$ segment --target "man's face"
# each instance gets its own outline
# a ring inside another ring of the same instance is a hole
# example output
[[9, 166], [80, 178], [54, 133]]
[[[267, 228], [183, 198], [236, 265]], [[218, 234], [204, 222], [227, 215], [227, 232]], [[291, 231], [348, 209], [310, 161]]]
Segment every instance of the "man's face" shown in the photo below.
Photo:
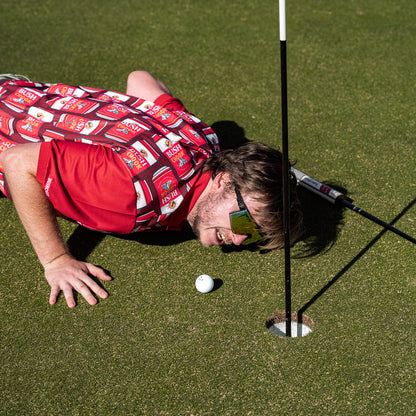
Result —
[[[230, 185], [230, 181], [227, 174], [219, 174], [212, 182], [207, 192], [201, 195], [188, 217], [188, 220], [195, 234], [200, 240], [203, 245], [207, 247], [215, 245], [230, 244], [239, 245], [246, 239], [247, 235], [234, 234], [231, 229], [229, 214], [230, 212], [239, 210], [234, 188]], [[249, 196], [242, 194], [244, 202], [251, 214], [255, 215], [256, 211], [261, 209], [262, 204]]]

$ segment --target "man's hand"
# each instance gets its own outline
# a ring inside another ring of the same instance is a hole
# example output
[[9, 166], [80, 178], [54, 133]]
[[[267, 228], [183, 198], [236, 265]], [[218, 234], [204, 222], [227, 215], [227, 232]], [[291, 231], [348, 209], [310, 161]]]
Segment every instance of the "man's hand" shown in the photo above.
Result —
[[101, 298], [107, 298], [108, 294], [97, 282], [95, 282], [91, 276], [107, 281], [113, 279], [103, 271], [104, 270], [89, 263], [79, 261], [68, 254], [63, 254], [44, 266], [46, 279], [51, 287], [49, 303], [55, 305], [60, 292], [62, 291], [67, 301], [68, 307], [72, 308], [76, 306], [74, 295], [74, 291], [80, 293], [90, 305], [95, 305], [97, 300], [94, 294]]
[[0, 155], [0, 162], [3, 166], [12, 199], [20, 218], [44, 269], [46, 278], [51, 287], [50, 303], [54, 304], [62, 290], [70, 308], [76, 305], [73, 291], [79, 292], [92, 306], [97, 303], [96, 295], [104, 299], [108, 296], [107, 292], [98, 285], [91, 276], [107, 281], [112, 279], [103, 270], [89, 263], [79, 261], [72, 257], [68, 252], [56, 219], [54, 208], [43, 192], [41, 184], [36, 179], [37, 166], [40, 148], [40, 143], [29, 143], [20, 145], [5, 151]]

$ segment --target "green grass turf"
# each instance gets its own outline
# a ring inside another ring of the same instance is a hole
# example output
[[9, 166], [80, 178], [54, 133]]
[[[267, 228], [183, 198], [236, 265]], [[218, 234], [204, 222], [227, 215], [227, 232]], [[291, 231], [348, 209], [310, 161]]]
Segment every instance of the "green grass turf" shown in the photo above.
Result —
[[[5, 415], [351, 415], [409, 415], [415, 413], [415, 246], [350, 211], [341, 212], [309, 195], [303, 195], [310, 230], [308, 238], [292, 250], [292, 300], [294, 312], [301, 309], [315, 322], [313, 333], [303, 338], [283, 339], [271, 334], [264, 325], [268, 317], [284, 308], [284, 257], [282, 251], [264, 254], [243, 250], [205, 249], [196, 240], [176, 237], [126, 239], [82, 233], [75, 225], [61, 221], [65, 236], [83, 256], [111, 271], [114, 281], [104, 284], [111, 296], [92, 308], [81, 298], [77, 307], [70, 311], [62, 298], [56, 306], [48, 306], [49, 287], [9, 200], [0, 199], [0, 358], [0, 414]], [[23, 73], [38, 81], [80, 84], [124, 91], [126, 75], [133, 69], [147, 69], [164, 80], [192, 111], [208, 122], [232, 121], [244, 137], [280, 147], [280, 85], [278, 19], [278, 1], [154, 1], [104, 0], [74, 1], [2, 0], [0, 7], [0, 72]], [[416, 188], [415, 149], [416, 10], [413, 1], [287, 0], [287, 33], [290, 153], [299, 169], [318, 179], [345, 188], [358, 205], [388, 222], [403, 213], [396, 226], [409, 234], [416, 236], [414, 197]], [[194, 289], [194, 280], [203, 272], [223, 281], [217, 290], [204, 296]], [[216, 124], [224, 129], [232, 124]]]

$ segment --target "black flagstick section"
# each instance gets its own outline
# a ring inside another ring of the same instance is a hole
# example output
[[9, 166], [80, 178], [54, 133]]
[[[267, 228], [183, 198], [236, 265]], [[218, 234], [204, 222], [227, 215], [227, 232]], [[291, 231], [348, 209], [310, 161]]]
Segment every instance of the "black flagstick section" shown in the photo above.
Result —
[[284, 247], [285, 255], [285, 311], [286, 337], [291, 337], [291, 274], [290, 251], [290, 217], [289, 182], [288, 128], [287, 91], [287, 69], [286, 46], [285, 0], [280, 0], [279, 8], [280, 24], [280, 43], [281, 77], [281, 101], [282, 123], [282, 146], [283, 202], [283, 215], [285, 243]]

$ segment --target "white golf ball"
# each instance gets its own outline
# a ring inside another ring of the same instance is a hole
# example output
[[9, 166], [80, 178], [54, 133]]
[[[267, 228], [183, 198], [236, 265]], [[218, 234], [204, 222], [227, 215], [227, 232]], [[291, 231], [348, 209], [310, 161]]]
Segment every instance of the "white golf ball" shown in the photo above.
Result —
[[202, 293], [207, 293], [211, 291], [214, 287], [214, 281], [211, 276], [207, 275], [208, 274], [204, 274], [199, 276], [196, 280], [195, 285], [197, 290]]

